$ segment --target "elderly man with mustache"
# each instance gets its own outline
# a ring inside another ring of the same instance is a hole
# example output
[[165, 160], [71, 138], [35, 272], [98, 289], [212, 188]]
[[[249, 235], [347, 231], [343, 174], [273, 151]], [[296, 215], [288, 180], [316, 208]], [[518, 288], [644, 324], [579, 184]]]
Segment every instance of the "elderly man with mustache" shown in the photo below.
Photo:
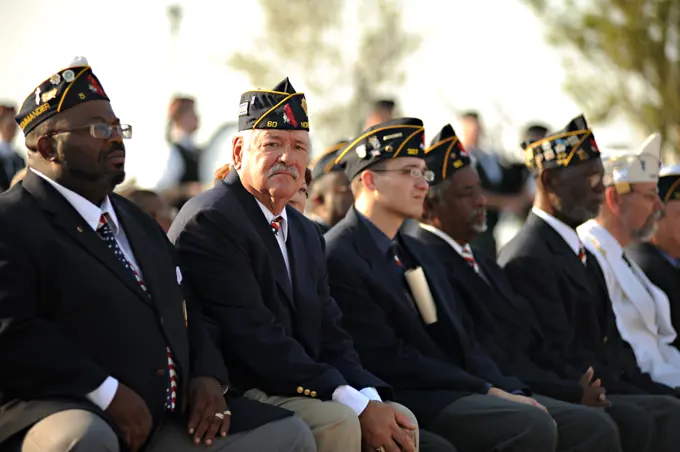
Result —
[[170, 239], [175, 243], [186, 280], [205, 310], [206, 319], [219, 343], [231, 377], [232, 389], [243, 392], [246, 397], [291, 410], [306, 422], [313, 433], [318, 451], [359, 452], [364, 448], [384, 451], [416, 451], [418, 442], [415, 417], [402, 406], [382, 402], [393, 394], [388, 385], [364, 369], [348, 335], [340, 326], [340, 311], [329, 293], [323, 239], [313, 223], [292, 207], [289, 202], [303, 184], [309, 149], [309, 125], [305, 98], [286, 79], [272, 90], [253, 90], [242, 94], [240, 102], [239, 133], [233, 140], [233, 170], [210, 190], [192, 199], [183, 207], [169, 232]]
[[598, 260], [603, 273], [606, 286], [616, 318], [616, 323], [623, 339], [632, 347], [639, 368], [650, 375], [653, 380], [674, 388], [680, 387], [680, 351], [672, 345], [677, 335], [670, 318], [670, 307], [667, 295], [652, 283], [634, 261], [627, 256], [624, 248], [634, 242], [647, 240], [654, 235], [656, 223], [663, 209], [657, 186], [660, 166], [661, 138], [659, 134], [652, 134], [636, 152], [611, 153], [603, 159], [605, 170], [605, 200], [598, 217], [583, 224], [577, 230], [586, 247]]

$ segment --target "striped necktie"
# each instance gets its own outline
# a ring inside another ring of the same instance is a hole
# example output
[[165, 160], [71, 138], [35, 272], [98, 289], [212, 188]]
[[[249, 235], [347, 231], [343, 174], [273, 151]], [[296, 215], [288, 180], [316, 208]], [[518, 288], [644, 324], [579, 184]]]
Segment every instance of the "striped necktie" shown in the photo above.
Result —
[[[100, 220], [97, 228], [97, 232], [118, 260], [135, 278], [143, 292], [151, 299], [151, 295], [139, 273], [129, 262], [122, 251], [117, 242], [108, 221], [108, 214], [103, 213], [100, 217]], [[168, 386], [166, 390], [166, 407], [168, 411], [175, 411], [178, 377], [172, 353], [168, 345], [166, 347], [168, 363]]]
[[467, 245], [466, 245], [462, 248], [461, 255], [464, 259], [473, 269], [476, 273], [479, 273], [479, 268], [478, 264], [477, 264], [469, 244]]
[[283, 218], [282, 216], [277, 216], [277, 217], [271, 220], [270, 225], [274, 234], [277, 235], [282, 226]]

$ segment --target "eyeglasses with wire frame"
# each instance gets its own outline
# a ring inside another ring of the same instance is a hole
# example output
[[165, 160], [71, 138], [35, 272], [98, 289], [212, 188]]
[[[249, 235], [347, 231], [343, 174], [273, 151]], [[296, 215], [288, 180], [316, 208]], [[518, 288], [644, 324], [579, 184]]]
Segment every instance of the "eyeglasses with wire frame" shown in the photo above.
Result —
[[50, 132], [45, 136], [52, 136], [60, 134], [73, 132], [79, 130], [88, 129], [91, 136], [98, 139], [110, 139], [115, 130], [123, 139], [128, 139], [132, 138], [132, 126], [125, 124], [112, 125], [103, 123], [98, 123], [96, 124], [90, 124], [76, 127], [66, 130], [59, 130]]
[[409, 175], [414, 178], [419, 179], [423, 179], [428, 182], [434, 181], [435, 175], [433, 171], [425, 169], [415, 168], [393, 169], [378, 169], [372, 170], [369, 168], [370, 171], [381, 173], [390, 172], [399, 172], [403, 174]]

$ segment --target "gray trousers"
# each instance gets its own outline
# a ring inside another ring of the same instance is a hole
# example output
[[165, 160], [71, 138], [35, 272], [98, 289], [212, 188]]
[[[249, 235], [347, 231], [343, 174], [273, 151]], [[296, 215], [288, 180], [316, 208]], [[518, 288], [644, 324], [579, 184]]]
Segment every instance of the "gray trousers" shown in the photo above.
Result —
[[[227, 436], [226, 438], [216, 438], [208, 450], [205, 445], [194, 445], [184, 426], [176, 422], [169, 422], [161, 428], [145, 451], [150, 452], [195, 452], [209, 450], [215, 452], [249, 452], [256, 451], [297, 452], [316, 452], [314, 438], [306, 424], [296, 416], [279, 420], [249, 431]], [[94, 413], [83, 410], [66, 410], [48, 416], [29, 429], [24, 438], [15, 445], [10, 452], [119, 452], [119, 440], [108, 424]]]
[[535, 407], [510, 401], [493, 396], [474, 394], [458, 400], [444, 409], [427, 429], [442, 436], [455, 445], [459, 452], [511, 452], [620, 452], [620, 448], [617, 427], [610, 417], [603, 411], [560, 401], [542, 396], [533, 397], [548, 409], [550, 415]]
[[680, 449], [680, 401], [671, 396], [651, 395], [607, 395], [613, 405], [606, 411], [618, 425], [624, 452], [674, 452]]

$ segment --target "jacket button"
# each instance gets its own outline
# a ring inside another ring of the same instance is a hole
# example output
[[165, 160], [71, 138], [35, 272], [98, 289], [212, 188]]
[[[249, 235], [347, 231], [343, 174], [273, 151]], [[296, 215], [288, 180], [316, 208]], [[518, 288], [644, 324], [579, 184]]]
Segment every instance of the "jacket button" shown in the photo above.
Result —
[[605, 336], [603, 340], [603, 343], [607, 343], [608, 339], [608, 336]]
[[297, 393], [302, 394], [304, 390], [304, 388], [300, 386], [298, 387], [297, 388]]
[[305, 389], [304, 391], [304, 395], [309, 396], [311, 391], [309, 389]]
[[313, 398], [317, 396], [317, 392], [315, 391], [311, 391], [311, 397], [313, 397]]
[[158, 377], [163, 377], [167, 374], [166, 373], [165, 369], [161, 368], [160, 368], [155, 371], [157, 372], [155, 372]]

